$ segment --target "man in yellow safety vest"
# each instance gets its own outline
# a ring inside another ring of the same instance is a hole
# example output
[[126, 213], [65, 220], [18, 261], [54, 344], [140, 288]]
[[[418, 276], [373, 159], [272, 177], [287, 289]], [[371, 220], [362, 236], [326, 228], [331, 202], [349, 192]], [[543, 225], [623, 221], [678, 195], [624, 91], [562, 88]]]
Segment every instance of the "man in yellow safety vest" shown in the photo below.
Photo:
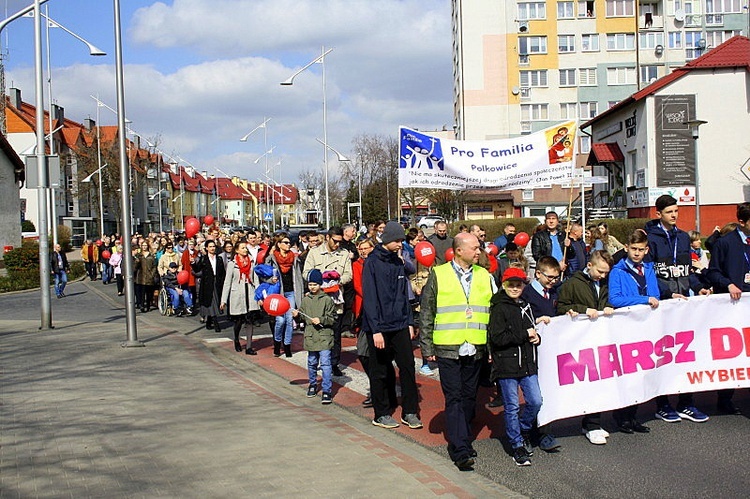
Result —
[[433, 268], [422, 291], [421, 310], [421, 340], [423, 353], [428, 360], [437, 361], [445, 403], [446, 437], [448, 441], [448, 452], [455, 465], [462, 471], [473, 470], [476, 454], [472, 446], [474, 438], [470, 425], [474, 417], [481, 362], [486, 350], [490, 300], [497, 289], [494, 280], [487, 270], [477, 264], [480, 254], [480, 242], [474, 234], [460, 232], [453, 240], [454, 260]]

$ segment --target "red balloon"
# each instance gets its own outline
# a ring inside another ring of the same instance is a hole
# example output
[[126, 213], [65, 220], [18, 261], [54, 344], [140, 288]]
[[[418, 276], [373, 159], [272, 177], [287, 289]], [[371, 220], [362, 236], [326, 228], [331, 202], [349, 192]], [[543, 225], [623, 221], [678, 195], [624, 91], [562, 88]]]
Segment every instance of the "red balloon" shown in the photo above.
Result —
[[211, 215], [206, 215], [204, 218], [204, 224], [208, 225], [212, 225], [214, 222], [214, 217]]
[[498, 264], [497, 260], [493, 254], [489, 254], [488, 256], [489, 264], [489, 272], [492, 273], [496, 272], [498, 268]]
[[264, 264], [267, 253], [267, 249], [260, 249], [258, 252], [256, 259], [256, 264]]
[[101, 256], [105, 259], [109, 259], [111, 256], [111, 252], [108, 250], [103, 250]]
[[271, 294], [266, 297], [263, 302], [263, 309], [270, 315], [275, 316], [279, 316], [283, 315], [288, 311], [290, 307], [290, 303], [283, 295], [279, 294]]
[[188, 238], [192, 237], [200, 231], [201, 227], [200, 221], [196, 218], [189, 218], [185, 223], [185, 233]]
[[414, 249], [416, 261], [424, 266], [428, 267], [432, 266], [435, 260], [436, 256], [435, 249], [433, 245], [426, 241], [422, 241], [416, 245]]
[[529, 235], [527, 233], [523, 232], [519, 232], [514, 236], [513, 241], [518, 247], [524, 247], [529, 243], [530, 239]]
[[102, 241], [103, 240], [99, 239], [97, 240], [96, 240], [95, 244], [98, 246], [102, 245]]
[[499, 250], [496, 245], [492, 243], [488, 243], [485, 248], [486, 248], [487, 253], [488, 253], [493, 256], [497, 256], [499, 252]]
[[453, 260], [454, 256], [454, 252], [453, 248], [448, 248], [444, 254], [446, 262], [449, 261]]
[[178, 284], [183, 285], [187, 284], [189, 281], [190, 275], [188, 271], [186, 270], [182, 270], [177, 273], [176, 279], [178, 283]]

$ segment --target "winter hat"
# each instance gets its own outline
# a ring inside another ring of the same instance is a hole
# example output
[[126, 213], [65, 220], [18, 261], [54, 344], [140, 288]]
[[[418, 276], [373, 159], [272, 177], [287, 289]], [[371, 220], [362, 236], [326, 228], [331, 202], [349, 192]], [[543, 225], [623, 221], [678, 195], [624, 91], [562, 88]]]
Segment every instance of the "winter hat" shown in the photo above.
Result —
[[382, 244], [387, 244], [399, 240], [405, 240], [405, 233], [403, 228], [398, 222], [392, 221], [388, 221], [381, 237]]
[[169, 268], [178, 268], [178, 264], [176, 262], [172, 262], [169, 264]]
[[516, 267], [510, 267], [502, 274], [502, 281], [503, 283], [509, 280], [519, 280], [525, 282], [527, 281], [527, 277], [525, 272], [521, 269]]
[[322, 285], [323, 281], [323, 277], [321, 271], [317, 269], [312, 269], [309, 273], [307, 279], [309, 284], [310, 283], [315, 283], [319, 285]]

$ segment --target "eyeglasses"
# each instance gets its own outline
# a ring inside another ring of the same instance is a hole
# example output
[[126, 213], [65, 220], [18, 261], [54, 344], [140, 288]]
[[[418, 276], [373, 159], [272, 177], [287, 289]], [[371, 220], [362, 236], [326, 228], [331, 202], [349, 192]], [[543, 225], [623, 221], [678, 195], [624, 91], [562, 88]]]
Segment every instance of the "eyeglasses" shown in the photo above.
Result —
[[289, 240], [283, 240], [279, 241], [280, 243], [287, 244], [291, 244]]
[[538, 272], [547, 279], [554, 282], [560, 279], [560, 274], [552, 276], [548, 275], [543, 272], [539, 270]]

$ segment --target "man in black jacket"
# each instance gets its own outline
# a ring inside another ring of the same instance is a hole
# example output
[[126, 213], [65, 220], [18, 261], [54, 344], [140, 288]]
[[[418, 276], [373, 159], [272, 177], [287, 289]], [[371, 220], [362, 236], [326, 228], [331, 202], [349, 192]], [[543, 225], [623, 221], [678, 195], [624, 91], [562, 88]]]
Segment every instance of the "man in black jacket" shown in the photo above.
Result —
[[66, 255], [61, 249], [61, 244], [55, 244], [53, 254], [52, 252], [50, 263], [51, 267], [51, 271], [54, 276], [55, 281], [54, 284], [56, 294], [58, 299], [65, 296], [64, 291], [67, 281], [67, 274], [70, 270]]
[[395, 359], [398, 367], [402, 397], [402, 413], [401, 422], [413, 429], [423, 428], [418, 416], [418, 397], [415, 373], [415, 367], [411, 341], [414, 337], [413, 317], [408, 295], [409, 280], [407, 279], [403, 261], [399, 254], [405, 236], [403, 228], [397, 222], [389, 221], [381, 236], [382, 243], [377, 246], [366, 260], [362, 274], [363, 297], [362, 330], [367, 336], [370, 353], [369, 360], [369, 372], [372, 404], [374, 409], [373, 425], [385, 428], [394, 428], [400, 426], [392, 416], [388, 393], [395, 390], [395, 379], [388, 376], [388, 368]]
[[539, 231], [533, 235], [532, 242], [532, 254], [535, 262], [545, 256], [553, 256], [560, 262], [561, 270], [565, 272], [567, 266], [566, 262], [573, 258], [575, 254], [575, 250], [571, 247], [570, 239], [566, 237], [565, 232], [559, 229], [559, 219], [556, 212], [552, 211], [545, 214], [545, 229]]

